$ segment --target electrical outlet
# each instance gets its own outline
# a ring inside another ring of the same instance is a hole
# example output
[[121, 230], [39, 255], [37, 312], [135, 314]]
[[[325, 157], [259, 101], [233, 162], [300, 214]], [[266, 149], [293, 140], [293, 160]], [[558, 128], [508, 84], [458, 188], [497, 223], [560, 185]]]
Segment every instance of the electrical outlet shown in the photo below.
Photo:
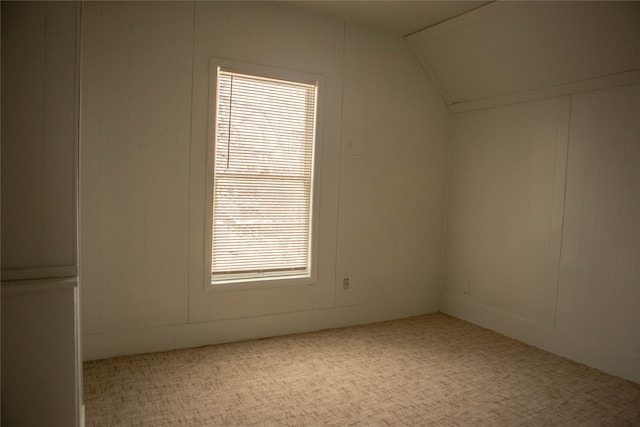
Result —
[[349, 289], [349, 279], [348, 277], [343, 279], [343, 289], [345, 290]]

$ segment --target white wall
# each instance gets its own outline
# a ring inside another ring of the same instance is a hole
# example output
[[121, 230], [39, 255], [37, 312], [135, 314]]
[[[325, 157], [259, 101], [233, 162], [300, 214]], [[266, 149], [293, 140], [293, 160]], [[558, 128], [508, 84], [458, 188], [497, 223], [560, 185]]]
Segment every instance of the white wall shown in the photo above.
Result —
[[81, 380], [76, 342], [79, 333], [76, 320], [77, 294], [78, 285], [75, 279], [48, 279], [32, 281], [23, 281], [11, 284], [3, 281], [2, 298], [2, 424], [9, 426], [80, 426], [82, 398], [80, 384]]
[[4, 425], [27, 426], [57, 425], [64, 426], [80, 425], [82, 414], [81, 362], [79, 356], [78, 284], [77, 273], [77, 116], [79, 3], [70, 2], [2, 2], [2, 245], [2, 421]]
[[640, 380], [640, 228], [640, 84], [603, 91], [581, 94], [573, 97], [571, 107], [571, 120], [562, 247], [556, 317], [556, 327], [562, 331], [589, 339], [633, 356], [636, 360], [635, 381]]
[[438, 310], [438, 279], [440, 275], [446, 166], [446, 142], [449, 116], [443, 111], [443, 101], [434, 97], [434, 89], [400, 39], [374, 31], [347, 25], [346, 32], [341, 153], [337, 269], [337, 280], [349, 275], [352, 287], [349, 292], [337, 292], [337, 303], [342, 305], [359, 302], [378, 306], [379, 318], [404, 314], [406, 305], [413, 306], [413, 312], [434, 312]]
[[440, 310], [617, 375], [640, 382], [640, 283], [639, 255], [640, 181], [637, 166], [640, 160], [640, 84], [546, 100], [454, 114], [451, 138], [444, 291]]
[[[367, 322], [441, 310], [638, 382], [638, 271], [633, 262], [637, 257], [637, 173], [632, 166], [636, 155], [638, 102], [637, 85], [454, 114], [450, 132], [447, 111], [402, 39], [371, 29], [265, 3], [224, 2], [102, 3], [85, 3], [83, 23], [82, 220], [83, 327], [86, 359], [244, 339]], [[208, 115], [208, 59], [214, 56], [324, 75], [326, 84], [321, 137], [320, 279], [315, 286], [204, 292], [204, 198]], [[444, 191], [448, 192], [445, 258], [441, 261]], [[449, 141], [449, 183], [445, 183], [447, 137]], [[351, 289], [342, 291], [342, 278], [349, 276]], [[441, 277], [442, 297], [436, 296]]]
[[81, 221], [80, 238], [81, 254], [83, 333], [182, 323], [187, 320], [188, 243], [190, 114], [192, 65], [193, 4], [158, 3], [154, 5], [136, 2], [104, 4], [89, 2], [83, 5], [82, 100], [80, 179]]
[[27, 278], [76, 275], [76, 176], [75, 137], [76, 17], [77, 6], [74, 2], [59, 3], [34, 2], [24, 6], [16, 2], [8, 2], [3, 8], [2, 38], [3, 42], [2, 55], [6, 63], [2, 71], [3, 92], [2, 151], [2, 194], [5, 206], [12, 207], [2, 211], [2, 247], [12, 249], [3, 251], [2, 264], [3, 280], [15, 280]]
[[[448, 112], [401, 37], [266, 3], [203, 2], [113, 3], [88, 2], [84, 5], [82, 66], [81, 257], [84, 358], [92, 359], [347, 325], [438, 311], [437, 293], [442, 239]], [[324, 75], [326, 83], [320, 145], [321, 165], [319, 281], [315, 286], [204, 293], [204, 195], [208, 115], [208, 58], [214, 56]], [[342, 277], [349, 275], [351, 288], [342, 291]]]
[[446, 295], [464, 296], [466, 281], [470, 287], [468, 298], [479, 304], [510, 312], [522, 317], [546, 324], [552, 323], [560, 248], [560, 239], [569, 116], [569, 98], [558, 98], [549, 100], [454, 115], [451, 139], [449, 192], [447, 210], [447, 234], [444, 276]]

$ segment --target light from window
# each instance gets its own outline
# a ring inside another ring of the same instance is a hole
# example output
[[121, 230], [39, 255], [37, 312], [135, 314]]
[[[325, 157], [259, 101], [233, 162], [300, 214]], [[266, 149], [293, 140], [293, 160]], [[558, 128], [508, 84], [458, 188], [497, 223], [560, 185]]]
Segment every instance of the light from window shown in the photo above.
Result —
[[213, 284], [269, 279], [307, 277], [311, 274], [312, 249], [313, 175], [317, 84], [282, 80], [229, 71], [218, 66], [217, 75], [214, 156], [212, 243], [211, 271]]

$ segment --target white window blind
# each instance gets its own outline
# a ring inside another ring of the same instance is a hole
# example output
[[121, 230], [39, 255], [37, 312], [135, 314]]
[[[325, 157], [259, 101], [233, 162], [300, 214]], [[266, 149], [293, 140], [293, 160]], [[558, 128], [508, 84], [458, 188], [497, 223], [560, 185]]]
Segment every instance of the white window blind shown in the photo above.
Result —
[[309, 276], [311, 259], [313, 167], [317, 85], [269, 78], [217, 69], [216, 123], [215, 132], [211, 271], [213, 284], [269, 278]]

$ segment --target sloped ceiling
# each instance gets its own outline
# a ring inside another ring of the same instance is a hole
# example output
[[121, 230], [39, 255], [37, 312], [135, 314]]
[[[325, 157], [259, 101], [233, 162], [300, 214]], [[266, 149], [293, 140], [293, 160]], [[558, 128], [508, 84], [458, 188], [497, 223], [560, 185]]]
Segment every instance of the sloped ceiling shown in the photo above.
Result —
[[491, 2], [478, 0], [470, 1], [424, 1], [416, 0], [406, 1], [398, 0], [374, 1], [358, 0], [326, 1], [297, 0], [299, 1], [278, 1], [277, 3], [288, 6], [318, 13], [348, 21], [363, 23], [372, 27], [403, 36], [409, 35], [478, 8]]
[[277, 3], [356, 22], [404, 36], [418, 59], [437, 86], [452, 112], [531, 100], [632, 83], [640, 82], [640, 1], [368, 1], [282, 1]]
[[640, 2], [571, 2], [496, 2], [454, 19], [409, 36], [407, 40], [426, 70], [438, 84], [443, 97], [453, 110], [529, 100], [640, 81]]

